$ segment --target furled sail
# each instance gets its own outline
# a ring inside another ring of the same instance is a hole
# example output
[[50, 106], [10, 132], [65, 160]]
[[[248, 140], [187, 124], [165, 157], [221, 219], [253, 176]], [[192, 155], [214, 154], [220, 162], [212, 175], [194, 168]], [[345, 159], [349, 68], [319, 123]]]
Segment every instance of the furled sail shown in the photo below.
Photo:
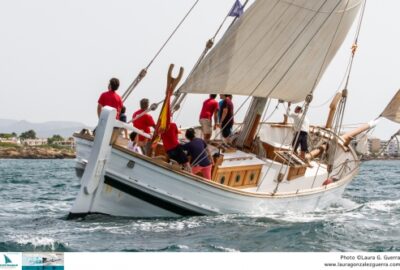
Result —
[[194, 93], [221, 93], [275, 98], [287, 101], [298, 102], [304, 100], [333, 58], [346, 36], [364, 0], [257, 0], [246, 12], [227, 32], [221, 40], [192, 74], [181, 88], [181, 92]]
[[388, 119], [397, 123], [400, 123], [400, 90], [398, 90], [398, 91], [391, 101], [385, 109], [381, 115], [381, 117], [384, 117]]

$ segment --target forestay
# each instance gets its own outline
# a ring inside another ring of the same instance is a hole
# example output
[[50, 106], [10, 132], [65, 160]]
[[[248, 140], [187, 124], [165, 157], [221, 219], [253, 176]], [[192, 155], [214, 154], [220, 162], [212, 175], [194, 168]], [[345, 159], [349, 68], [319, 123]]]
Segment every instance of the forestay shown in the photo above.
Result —
[[400, 123], [400, 91], [399, 89], [396, 95], [395, 95], [384, 111], [381, 115], [381, 117], [384, 117], [390, 120], [395, 122]]
[[336, 53], [346, 36], [364, 0], [257, 0], [247, 11], [227, 32], [222, 39], [187, 80], [181, 88], [181, 92], [196, 93], [224, 93], [281, 99], [287, 101], [298, 102], [304, 100], [313, 88]]

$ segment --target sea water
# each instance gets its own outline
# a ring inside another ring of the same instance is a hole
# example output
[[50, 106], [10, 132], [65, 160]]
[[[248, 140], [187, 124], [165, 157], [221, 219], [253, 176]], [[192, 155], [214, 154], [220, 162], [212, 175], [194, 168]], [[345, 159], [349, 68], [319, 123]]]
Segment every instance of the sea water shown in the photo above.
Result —
[[79, 189], [79, 183], [74, 170], [74, 160], [0, 160], [0, 251], [34, 252], [45, 251], [77, 252], [90, 251], [116, 251], [219, 252], [241, 251], [246, 252], [285, 252], [302, 251], [306, 252], [349, 251], [400, 251], [400, 161], [370, 161], [362, 164], [360, 173], [348, 187], [341, 199], [327, 209], [309, 213], [286, 213], [260, 216], [230, 215], [176, 218], [172, 219], [138, 219], [93, 215], [82, 219], [68, 220], [66, 218]]

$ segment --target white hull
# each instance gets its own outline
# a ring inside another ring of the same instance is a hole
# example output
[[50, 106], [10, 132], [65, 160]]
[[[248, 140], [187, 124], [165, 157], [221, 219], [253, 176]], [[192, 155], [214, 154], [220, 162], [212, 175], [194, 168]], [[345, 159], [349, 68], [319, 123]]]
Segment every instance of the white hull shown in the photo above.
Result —
[[[235, 213], [256, 214], [292, 211], [306, 212], [325, 207], [340, 198], [346, 186], [350, 182], [352, 175], [338, 183], [323, 187], [318, 190], [303, 191], [302, 194], [293, 195], [247, 194], [239, 191], [235, 192], [221, 185], [188, 177], [183, 175], [178, 175], [174, 172], [157, 166], [141, 159], [130, 156], [117, 150], [113, 150], [111, 162], [105, 172], [104, 182], [100, 183], [89, 212], [121, 216], [144, 217], [172, 217], [186, 215], [230, 214]], [[136, 166], [130, 170], [126, 165], [129, 161], [134, 161]], [[75, 214], [86, 214], [79, 212]]]
[[[272, 178], [263, 182], [264, 191], [257, 191], [257, 189], [238, 189], [212, 182], [185, 172], [178, 172], [147, 157], [132, 153], [122, 148], [103, 144], [103, 159], [100, 155], [96, 162], [94, 156], [100, 139], [96, 138], [94, 142], [81, 139], [76, 140], [81, 154], [77, 161], [78, 166], [85, 167], [85, 159], [90, 160], [87, 164], [81, 182], [82, 186], [74, 205], [70, 211], [71, 216], [78, 216], [93, 213], [132, 217], [175, 217], [189, 215], [248, 214], [281, 213], [287, 211], [306, 212], [325, 207], [338, 200], [347, 186], [358, 171], [358, 167], [354, 166], [348, 173], [338, 181], [329, 185], [321, 185], [326, 176], [323, 172], [318, 179], [313, 176], [312, 187], [309, 183], [301, 189], [288, 192], [282, 182], [280, 192], [272, 193], [277, 183]], [[307, 183], [307, 177], [302, 180], [295, 180], [301, 183]], [[91, 163], [98, 164], [93, 167]], [[288, 182], [287, 185], [295, 185]]]

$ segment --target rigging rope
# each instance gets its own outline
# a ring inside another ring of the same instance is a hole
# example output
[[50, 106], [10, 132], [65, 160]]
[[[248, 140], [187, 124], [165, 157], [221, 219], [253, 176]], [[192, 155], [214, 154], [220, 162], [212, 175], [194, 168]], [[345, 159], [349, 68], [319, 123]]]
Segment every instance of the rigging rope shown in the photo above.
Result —
[[358, 42], [359, 36], [361, 31], [362, 23], [364, 16], [366, 8], [367, 0], [364, 0], [359, 22], [357, 27], [355, 40], [352, 47], [352, 53], [351, 58], [348, 75], [346, 80], [345, 89], [347, 89], [349, 83], [350, 77], [352, 70], [353, 65], [356, 51], [357, 51], [358, 46]]
[[[328, 1], [329, 0], [325, 0], [323, 4], [320, 6], [318, 10], [313, 16], [304, 26], [289, 45], [275, 62], [273, 66], [269, 69], [263, 77], [258, 83], [249, 95], [247, 99], [242, 103], [242, 105], [254, 94], [266, 79], [269, 75], [280, 62], [285, 55], [287, 54], [290, 49], [300, 37], [301, 35], [307, 28], [315, 18], [318, 14], [319, 12]], [[291, 68], [314, 38], [318, 33], [319, 31], [332, 14], [335, 9], [337, 8], [340, 3], [340, 0], [333, 9], [330, 14], [327, 18], [326, 17], [321, 25], [313, 35], [299, 54], [289, 67], [288, 69], [275, 86], [269, 91], [265, 97], [265, 98], [269, 98], [272, 93], [283, 78]], [[239, 112], [237, 111], [236, 111], [234, 115], [235, 115]]]
[[[190, 77], [204, 59], [208, 52], [213, 46], [216, 38], [226, 21], [230, 15], [232, 8], [231, 8], [225, 17], [220, 25], [212, 38], [207, 41], [206, 46], [199, 58], [187, 77], [187, 78], [191, 78]], [[180, 105], [186, 97], [188, 93], [180, 93], [180, 88], [174, 93], [175, 97], [171, 106], [172, 107], [174, 111], [176, 111], [180, 109]], [[238, 18], [236, 16], [235, 18], [232, 22], [228, 28], [228, 29], [235, 23]], [[250, 0], [246, 0], [246, 1], [243, 6], [243, 10], [247, 5], [249, 1]], [[179, 113], [176, 119], [176, 120], [179, 118], [180, 114], [181, 113]]]
[[[350, 74], [352, 70], [353, 63], [355, 54], [358, 48], [358, 40], [364, 15], [365, 14], [366, 4], [366, 0], [365, 1], [363, 5], [361, 14], [359, 22], [357, 28], [356, 32], [355, 39], [351, 48], [351, 54], [349, 58], [348, 64], [343, 78], [338, 87], [338, 89], [342, 89], [343, 89], [342, 86], [345, 81], [346, 83], [344, 88], [345, 90], [346, 89], [349, 83]], [[338, 92], [340, 90], [337, 90], [333, 96], [323, 103], [319, 105], [310, 106], [310, 108], [319, 108], [324, 106], [329, 103]]]
[[398, 140], [397, 136], [400, 136], [400, 128], [396, 133], [392, 135], [390, 139], [389, 139], [384, 147], [382, 147], [381, 151], [376, 155], [379, 156], [386, 150], [386, 149], [393, 140], [396, 139], [398, 143], [399, 146], [400, 142], [399, 144], [399, 138]]
[[[270, 95], [274, 90], [280, 82], [289, 71], [294, 64], [296, 62], [312, 40], [323, 26], [328, 19], [332, 15], [334, 11], [338, 6], [340, 2], [338, 2], [329, 15], [325, 19], [321, 25], [314, 34], [309, 41], [302, 50], [289, 67], [288, 69], [278, 82], [272, 89], [268, 94], [267, 97], [271, 96]], [[286, 50], [285, 53], [286, 53], [305, 30], [308, 26], [313, 20], [325, 4], [328, 1], [325, 1], [319, 8], [318, 10], [311, 19], [304, 27]], [[272, 163], [271, 163], [266, 174], [265, 174], [260, 183], [259, 188], [262, 184], [265, 178], [272, 166]], [[271, 70], [267, 73], [259, 84], [254, 91], [257, 89], [266, 78], [269, 74], [272, 69], [269, 69]], [[283, 140], [281, 144], [281, 148], [287, 139], [289, 135], [288, 133]], [[280, 181], [276, 181], [278, 182], [276, 187], [274, 190], [273, 194], [275, 194], [276, 193], [280, 183]], [[306, 112], [304, 112], [301, 120], [299, 124], [301, 127], [301, 123], [305, 120], [304, 119]], [[307, 99], [310, 103], [311, 102], [312, 96], [308, 96]], [[277, 64], [284, 55], [281, 55], [281, 56], [273, 67]], [[283, 164], [282, 163], [280, 170], [282, 170], [283, 166]], [[275, 160], [276, 159], [276, 155], [274, 159]], [[281, 172], [278, 174], [281, 175]]]
[[[362, 23], [364, 17], [366, 6], [366, 0], [365, 0], [362, 7], [361, 12], [360, 18], [358, 23], [354, 42], [351, 49], [351, 54], [349, 66], [345, 85], [343, 90], [344, 94], [339, 104], [339, 109], [336, 114], [336, 119], [334, 127], [335, 134], [339, 134], [342, 130], [344, 117], [346, 106], [348, 94], [348, 87], [354, 61], [356, 51], [358, 47], [358, 39], [360, 34]], [[328, 153], [328, 173], [330, 174], [333, 168], [334, 158], [336, 155], [338, 144], [337, 140], [335, 140], [334, 145], [329, 148]]]
[[148, 70], [155, 60], [160, 54], [165, 47], [178, 30], [195, 7], [199, 2], [199, 0], [196, 0], [189, 10], [173, 31], [168, 38], [154, 56], [149, 63], [145, 68], [141, 70], [137, 77], [135, 79], [122, 96], [122, 100], [125, 102], [126, 100], [132, 92], [140, 82], [146, 75]]
[[[316, 86], [319, 80], [320, 74], [321, 74], [331, 48], [337, 35], [340, 25], [344, 16], [345, 12], [343, 12], [341, 16], [338, 24], [335, 31], [321, 66], [320, 67], [318, 74], [311, 89], [309, 94], [306, 99], [306, 101], [302, 108], [303, 113], [300, 120], [297, 124], [296, 130], [299, 130], [304, 121], [308, 111], [310, 103], [311, 103]], [[327, 20], [331, 17], [333, 13], [342, 1], [339, 0], [335, 6], [321, 25], [318, 30], [313, 37], [316, 35], [323, 26]], [[284, 75], [275, 86], [276, 87], [284, 77], [300, 56], [306, 47], [302, 51], [296, 58], [296, 59], [292, 64]], [[297, 132], [294, 141], [294, 145], [296, 145], [299, 139], [300, 133], [301, 132]], [[277, 181], [277, 184], [274, 190], [273, 194], [277, 193], [281, 181]], [[287, 164], [290, 164], [295, 149], [292, 147], [290, 158]], [[290, 166], [286, 166], [284, 175], [288, 170]], [[347, 2], [344, 11], [346, 10], [349, 2], [349, 0]], [[279, 175], [283, 167], [282, 163]], [[311, 38], [307, 45], [312, 41]], [[323, 4], [320, 8], [322, 8]]]
[[[228, 124], [234, 117], [240, 111], [244, 105], [250, 98], [258, 89], [272, 71], [295, 43], [299, 39], [302, 34], [312, 22], [319, 13], [318, 11], [322, 10], [323, 6], [329, 1], [325, 0], [314, 15], [311, 18], [304, 26], [289, 45], [280, 56], [274, 64], [266, 73], [249, 95], [236, 111], [231, 118], [224, 127], [221, 127], [221, 130], [225, 128]], [[313, 35], [302, 50], [289, 67], [289, 68], [283, 76], [275, 86], [271, 90], [265, 97], [268, 98], [283, 78], [299, 58], [300, 56], [318, 33], [319, 31], [330, 17], [342, 1], [339, 0], [328, 16], [324, 19], [321, 25]], [[219, 132], [218, 136], [222, 132]]]
[[[216, 135], [218, 136], [220, 135], [222, 131], [228, 124], [237, 114], [242, 108], [245, 104], [252, 96], [257, 90], [272, 71], [289, 50], [300, 37], [301, 35], [307, 28], [318, 14], [318, 12], [317, 11], [314, 15], [306, 24], [291, 43], [286, 49], [271, 68], [267, 71], [265, 75], [255, 87], [250, 94], [234, 113], [225, 126], [221, 127], [221, 131]], [[308, 45], [317, 34], [324, 24], [332, 14], [334, 10], [339, 6], [340, 0], [339, 0], [338, 4], [335, 6], [329, 16], [327, 16], [322, 24], [317, 30], [303, 49], [300, 54], [305, 50]], [[267, 95], [266, 98], [270, 98], [269, 97], [279, 83], [280, 82], [278, 82]], [[287, 73], [297, 60], [300, 57], [298, 56], [289, 68], [285, 74]], [[320, 6], [318, 10], [321, 10], [324, 5], [329, 1], [325, 0], [323, 4]], [[283, 75], [282, 79], [285, 75]], [[301, 122], [302, 123], [303, 119]]]

